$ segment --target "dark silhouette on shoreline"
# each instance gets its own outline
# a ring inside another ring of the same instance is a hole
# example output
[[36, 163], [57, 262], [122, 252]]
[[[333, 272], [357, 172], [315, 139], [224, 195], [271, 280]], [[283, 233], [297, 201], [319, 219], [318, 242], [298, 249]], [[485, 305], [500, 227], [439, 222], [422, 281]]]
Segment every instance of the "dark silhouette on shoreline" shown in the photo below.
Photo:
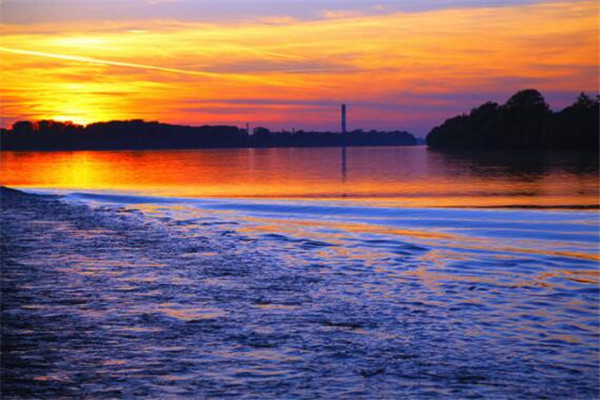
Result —
[[433, 128], [426, 138], [427, 145], [432, 148], [452, 148], [533, 149], [585, 149], [597, 151], [599, 146], [600, 114], [599, 108], [600, 98], [591, 98], [584, 93], [580, 94], [575, 103], [559, 112], [553, 113], [541, 93], [533, 88], [516, 93], [503, 106], [493, 102], [487, 102], [465, 114], [448, 119], [440, 126]]
[[83, 126], [67, 122], [60, 122], [49, 120], [44, 120], [35, 123], [28, 121], [20, 121], [13, 124], [12, 130], [2, 129], [0, 140], [1, 150], [12, 151], [65, 150], [186, 149], [207, 148], [288, 147], [373, 146], [417, 145], [414, 135], [403, 131], [386, 132], [354, 130], [343, 135], [335, 132], [294, 131], [272, 132], [266, 128], [260, 127], [254, 129], [250, 136], [246, 129], [241, 129], [234, 126], [204, 126], [198, 127], [175, 125], [137, 120], [101, 122]]

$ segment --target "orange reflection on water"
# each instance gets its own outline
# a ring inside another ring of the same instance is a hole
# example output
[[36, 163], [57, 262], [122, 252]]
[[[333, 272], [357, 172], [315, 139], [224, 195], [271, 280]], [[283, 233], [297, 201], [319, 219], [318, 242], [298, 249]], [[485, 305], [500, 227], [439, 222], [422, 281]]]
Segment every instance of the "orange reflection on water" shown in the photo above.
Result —
[[350, 148], [347, 153], [347, 169], [343, 170], [340, 148], [294, 149], [232, 149], [179, 151], [3, 152], [0, 165], [1, 184], [12, 187], [58, 189], [74, 191], [128, 191], [151, 195], [194, 197], [212, 197], [360, 199], [397, 206], [427, 207], [498, 206], [514, 205], [541, 206], [598, 206], [597, 160], [588, 154], [502, 153], [449, 154], [432, 152], [422, 147]]

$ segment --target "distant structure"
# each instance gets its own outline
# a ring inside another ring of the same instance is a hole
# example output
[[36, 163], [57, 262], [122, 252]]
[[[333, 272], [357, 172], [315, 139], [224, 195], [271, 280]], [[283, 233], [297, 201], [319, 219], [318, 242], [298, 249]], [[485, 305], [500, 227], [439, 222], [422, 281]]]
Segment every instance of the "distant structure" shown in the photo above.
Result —
[[343, 104], [341, 106], [341, 122], [342, 134], [345, 134], [346, 132], [346, 106], [347, 105]]

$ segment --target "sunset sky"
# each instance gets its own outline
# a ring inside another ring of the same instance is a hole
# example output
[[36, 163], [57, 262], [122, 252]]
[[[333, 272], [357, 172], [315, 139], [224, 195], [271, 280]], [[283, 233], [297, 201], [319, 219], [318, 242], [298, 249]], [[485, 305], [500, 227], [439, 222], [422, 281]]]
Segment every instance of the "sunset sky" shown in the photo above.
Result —
[[599, 83], [599, 7], [597, 1], [478, 1], [472, 0], [400, 1], [270, 1], [240, 0], [219, 1], [163, 0], [95, 1], [5, 0], [1, 2], [0, 75], [0, 109], [3, 128], [17, 120], [49, 118], [84, 123], [107, 120], [138, 118], [188, 124], [264, 125], [272, 129], [338, 129], [338, 106], [343, 102], [349, 104], [349, 129], [406, 129], [421, 136], [448, 117], [489, 100], [503, 102], [517, 90], [532, 87], [540, 89], [555, 110], [572, 102], [581, 91], [597, 94]]

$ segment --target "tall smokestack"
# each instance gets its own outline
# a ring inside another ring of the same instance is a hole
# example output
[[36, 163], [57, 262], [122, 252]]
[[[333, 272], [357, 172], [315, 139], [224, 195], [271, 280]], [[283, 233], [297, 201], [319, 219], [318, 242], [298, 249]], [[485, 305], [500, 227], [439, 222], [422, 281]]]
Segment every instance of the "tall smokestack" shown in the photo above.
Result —
[[343, 104], [341, 106], [341, 120], [342, 130], [342, 134], [345, 134], [346, 132], [346, 106], [347, 105]]

